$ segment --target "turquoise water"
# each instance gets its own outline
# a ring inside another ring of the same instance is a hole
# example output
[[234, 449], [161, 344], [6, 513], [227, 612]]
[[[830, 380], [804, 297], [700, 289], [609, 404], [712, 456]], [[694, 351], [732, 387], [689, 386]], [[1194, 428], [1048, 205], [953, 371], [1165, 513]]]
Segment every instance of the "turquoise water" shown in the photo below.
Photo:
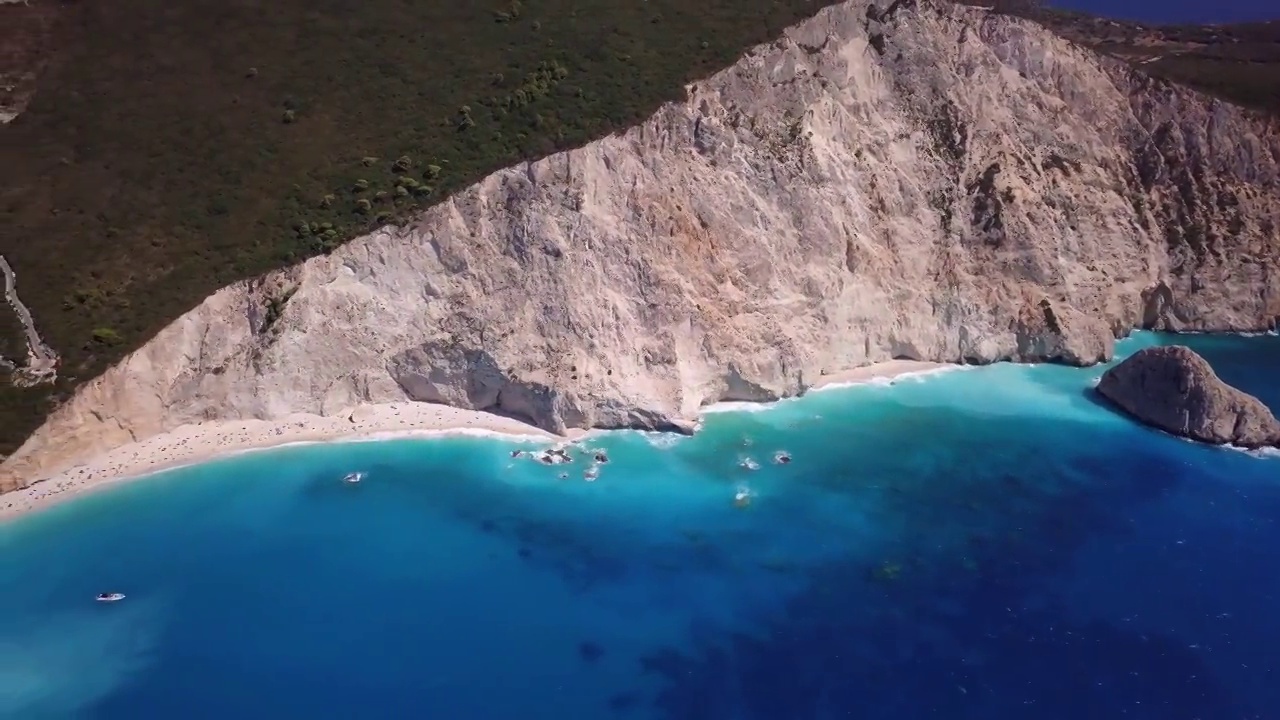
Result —
[[[516, 443], [469, 437], [306, 446], [240, 456], [124, 485], [0, 526], [0, 718], [42, 719], [354, 718], [762, 720], [868, 718], [1231, 720], [1280, 717], [1280, 459], [1199, 447], [1131, 424], [1096, 404], [1086, 391], [1102, 370], [1004, 365], [818, 393], [757, 412], [713, 413], [695, 438], [617, 432], [589, 440], [611, 457], [594, 483], [583, 482], [584, 459], [556, 468], [509, 456]], [[1280, 407], [1280, 338], [1190, 337], [1223, 377]], [[1146, 333], [1121, 345], [1124, 352], [1164, 340]], [[104, 589], [128, 593], [120, 604], [94, 603]], [[339, 481], [354, 469], [369, 473], [359, 486]], [[747, 508], [733, 501], [742, 485], [754, 493]], [[789, 465], [771, 461], [779, 449], [792, 453]]]

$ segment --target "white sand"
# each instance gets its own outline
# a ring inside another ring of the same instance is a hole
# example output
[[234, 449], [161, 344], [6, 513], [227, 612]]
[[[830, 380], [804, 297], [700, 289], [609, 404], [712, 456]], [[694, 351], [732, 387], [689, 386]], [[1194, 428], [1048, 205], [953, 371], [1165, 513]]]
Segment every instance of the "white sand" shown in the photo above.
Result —
[[[328, 417], [300, 413], [278, 421], [255, 420], [193, 424], [116, 449], [102, 456], [20, 490], [0, 495], [0, 522], [101, 487], [183, 465], [193, 464], [244, 451], [302, 442], [372, 439], [382, 437], [460, 434], [489, 434], [536, 440], [559, 441], [583, 436], [578, 430], [565, 439], [523, 422], [487, 413], [434, 404], [405, 402], [361, 407], [348, 416]], [[926, 362], [894, 360], [821, 377], [813, 389], [886, 381], [899, 376], [934, 372], [957, 366]]]
[[909, 360], [891, 360], [823, 376], [815, 382], [812, 389], [820, 389], [873, 383], [879, 381], [886, 381], [905, 376], [914, 376], [939, 372], [964, 367], [954, 364]]
[[338, 440], [376, 439], [382, 437], [453, 434], [489, 434], [531, 439], [558, 440], [555, 435], [522, 422], [488, 413], [433, 404], [405, 402], [361, 407], [348, 416], [325, 417], [300, 413], [278, 421], [251, 420], [188, 425], [123, 447], [21, 490], [0, 495], [0, 522], [108, 484], [248, 450], [269, 448], [292, 443]]

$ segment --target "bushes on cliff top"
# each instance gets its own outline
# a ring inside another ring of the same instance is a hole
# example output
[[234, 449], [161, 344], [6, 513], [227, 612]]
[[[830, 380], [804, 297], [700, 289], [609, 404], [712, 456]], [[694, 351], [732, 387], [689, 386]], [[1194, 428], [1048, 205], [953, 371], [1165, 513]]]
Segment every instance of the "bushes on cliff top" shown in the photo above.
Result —
[[[348, 238], [417, 209], [507, 164], [583, 143], [642, 119], [662, 102], [682, 97], [684, 83], [731, 63], [746, 47], [772, 38], [829, 0], [647, 0], [549, 0], [482, 3], [370, 0], [354, 5], [326, 0], [279, 0], [249, 5], [201, 0], [62, 4], [57, 65], [40, 80], [40, 91], [24, 115], [1, 132], [0, 251], [23, 278], [23, 296], [43, 334], [63, 358], [58, 386], [24, 390], [0, 386], [0, 453], [11, 452], [42, 419], [56, 396], [62, 398], [222, 285], [333, 249]], [[69, 302], [74, 293], [93, 302]]]

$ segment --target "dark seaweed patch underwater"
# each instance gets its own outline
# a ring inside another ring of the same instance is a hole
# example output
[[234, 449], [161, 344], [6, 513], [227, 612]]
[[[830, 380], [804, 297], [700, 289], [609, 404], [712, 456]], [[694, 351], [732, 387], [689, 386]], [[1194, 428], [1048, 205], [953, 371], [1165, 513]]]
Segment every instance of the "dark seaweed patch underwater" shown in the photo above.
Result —
[[[1134, 425], [1091, 400], [1088, 389], [1102, 369], [999, 366], [818, 393], [755, 412], [714, 413], [694, 439], [613, 432], [588, 440], [611, 458], [594, 483], [581, 479], [588, 453], [566, 467], [510, 458], [511, 441], [469, 437], [308, 446], [241, 456], [120, 486], [0, 527], [0, 718], [427, 718], [787, 720], [854, 718], [1231, 720], [1280, 717], [1275, 648], [1280, 641], [1280, 458], [1192, 445]], [[1280, 338], [1191, 337], [1222, 376], [1277, 407]], [[105, 588], [128, 593], [126, 601], [103, 606], [91, 599]], [[1143, 333], [1123, 344], [1125, 351], [1167, 339]], [[339, 481], [351, 469], [369, 473], [357, 487]], [[771, 461], [783, 449], [793, 462]]]

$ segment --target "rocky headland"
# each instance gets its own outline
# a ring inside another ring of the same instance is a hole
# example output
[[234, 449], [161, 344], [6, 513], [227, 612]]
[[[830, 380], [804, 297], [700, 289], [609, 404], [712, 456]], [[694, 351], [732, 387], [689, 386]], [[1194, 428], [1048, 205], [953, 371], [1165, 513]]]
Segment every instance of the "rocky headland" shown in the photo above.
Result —
[[1106, 371], [1097, 387], [1097, 392], [1116, 406], [1139, 421], [1178, 436], [1213, 444], [1230, 444], [1248, 448], [1280, 446], [1280, 422], [1260, 400], [1223, 382], [1205, 359], [1189, 348], [1178, 345], [1143, 349]]
[[1006, 360], [1091, 364], [1111, 358], [1114, 338], [1136, 327], [1212, 331], [1267, 330], [1280, 314], [1280, 134], [1274, 121], [1150, 77], [1021, 19], [937, 1], [851, 2], [827, 8], [719, 74], [689, 86], [686, 101], [667, 105], [642, 125], [577, 149], [497, 172], [400, 227], [388, 227], [305, 263], [220, 290], [67, 401], [0, 469], [0, 489], [19, 488], [107, 452], [190, 424], [282, 419], [299, 413], [339, 419], [366, 405], [422, 401], [515, 417], [552, 433], [595, 427], [681, 428], [706, 404], [730, 400], [762, 401], [792, 395], [844, 370], [891, 359], [976, 363]]

